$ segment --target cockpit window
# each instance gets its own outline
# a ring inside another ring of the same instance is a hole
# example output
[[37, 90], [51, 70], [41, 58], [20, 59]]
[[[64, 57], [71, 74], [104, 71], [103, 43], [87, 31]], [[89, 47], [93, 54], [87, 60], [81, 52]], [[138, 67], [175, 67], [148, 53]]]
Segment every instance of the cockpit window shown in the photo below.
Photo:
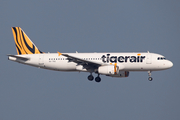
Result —
[[164, 57], [158, 57], [157, 60], [166, 60], [166, 58]]

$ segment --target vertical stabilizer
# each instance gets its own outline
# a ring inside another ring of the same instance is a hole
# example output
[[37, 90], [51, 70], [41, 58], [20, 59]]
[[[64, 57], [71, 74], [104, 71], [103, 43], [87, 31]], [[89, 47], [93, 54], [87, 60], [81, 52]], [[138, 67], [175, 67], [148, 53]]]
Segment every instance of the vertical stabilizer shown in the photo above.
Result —
[[13, 34], [16, 47], [17, 51], [18, 56], [19, 55], [24, 54], [39, 54], [44, 53], [40, 51], [30, 39], [20, 27], [12, 27], [12, 30]]

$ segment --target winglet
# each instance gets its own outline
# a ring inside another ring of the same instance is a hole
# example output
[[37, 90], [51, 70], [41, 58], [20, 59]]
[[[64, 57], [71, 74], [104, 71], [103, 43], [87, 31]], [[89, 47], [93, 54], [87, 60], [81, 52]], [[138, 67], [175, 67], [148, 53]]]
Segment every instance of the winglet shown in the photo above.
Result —
[[57, 51], [58, 55], [59, 56], [63, 54]]

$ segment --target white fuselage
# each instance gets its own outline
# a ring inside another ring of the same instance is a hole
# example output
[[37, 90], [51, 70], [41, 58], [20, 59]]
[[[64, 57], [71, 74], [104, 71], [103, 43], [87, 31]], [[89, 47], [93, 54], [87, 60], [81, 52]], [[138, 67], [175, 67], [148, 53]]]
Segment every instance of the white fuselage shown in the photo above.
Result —
[[[151, 53], [67, 53], [68, 55], [77, 57], [78, 58], [83, 59], [87, 61], [90, 61], [104, 65], [117, 63], [117, 66], [119, 66], [119, 70], [122, 71], [153, 71], [164, 70], [169, 68], [173, 65], [171, 61], [165, 59], [165, 57], [159, 54]], [[16, 55], [22, 57], [29, 58], [30, 59], [25, 61], [20, 59], [9, 56], [9, 60], [10, 60], [14, 61], [33, 66], [51, 70], [62, 71], [80, 71], [89, 72], [80, 65], [74, 62], [67, 60], [67, 57], [60, 55], [57, 53], [47, 53], [43, 54], [34, 54], [20, 55]]]

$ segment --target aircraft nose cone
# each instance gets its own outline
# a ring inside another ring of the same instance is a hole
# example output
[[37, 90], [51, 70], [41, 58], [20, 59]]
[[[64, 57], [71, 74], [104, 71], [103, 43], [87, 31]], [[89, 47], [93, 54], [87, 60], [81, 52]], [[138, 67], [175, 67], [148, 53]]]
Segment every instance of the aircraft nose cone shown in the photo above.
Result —
[[169, 63], [170, 61], [169, 65], [170, 69], [173, 65], [173, 64], [170, 60]]
[[171, 68], [173, 65], [174, 64], [170, 61], [168, 61], [167, 66], [169, 68]]

